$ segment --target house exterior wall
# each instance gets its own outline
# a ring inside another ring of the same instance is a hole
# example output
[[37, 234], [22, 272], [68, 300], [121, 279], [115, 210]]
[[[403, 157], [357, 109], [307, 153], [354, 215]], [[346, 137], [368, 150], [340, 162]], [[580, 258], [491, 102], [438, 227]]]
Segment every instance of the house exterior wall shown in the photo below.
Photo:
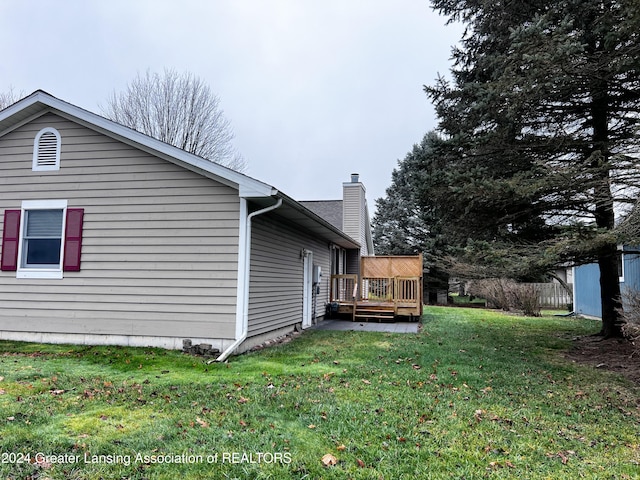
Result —
[[[239, 199], [236, 190], [53, 114], [46, 114], [0, 137], [0, 216], [8, 209], [19, 209], [24, 200], [65, 199], [70, 207], [85, 208], [81, 268], [80, 272], [65, 272], [62, 280], [16, 278], [16, 272], [0, 272], [0, 338], [33, 340], [29, 333], [39, 332], [49, 336], [45, 341], [72, 341], [76, 343], [99, 343], [103, 335], [106, 343], [153, 344], [175, 348], [170, 339], [188, 338], [210, 340], [218, 349], [232, 342], [235, 334], [236, 297], [238, 273]], [[61, 133], [61, 170], [48, 172], [32, 172], [34, 136], [44, 127], [53, 127]]]
[[638, 251], [638, 247], [625, 247], [623, 250], [623, 261], [624, 269], [622, 273], [621, 284], [621, 290], [624, 294], [625, 289], [640, 290], [640, 256], [636, 253], [624, 253], [625, 250], [632, 250], [636, 252]]
[[254, 217], [252, 230], [251, 265], [249, 296], [249, 338], [273, 330], [291, 328], [302, 322], [303, 312], [303, 257], [301, 253], [303, 249], [313, 253], [313, 264], [321, 267], [323, 273], [318, 294], [314, 294], [315, 308], [315, 319], [324, 316], [327, 302], [329, 298], [330, 262], [330, 246], [326, 241], [305, 233], [278, 218], [276, 212]]
[[574, 272], [574, 310], [576, 314], [594, 317], [601, 317], [601, 308], [599, 278], [599, 268], [597, 264], [588, 264], [575, 267]]
[[[589, 264], [579, 266], [574, 268], [574, 311], [578, 314], [600, 318], [602, 317], [599, 280], [600, 276], [599, 268], [597, 264]], [[640, 255], [636, 253], [624, 253], [630, 250], [637, 252], [637, 247], [624, 247], [622, 251], [622, 267], [620, 279], [620, 288], [623, 295], [623, 302], [625, 290], [640, 290]]]

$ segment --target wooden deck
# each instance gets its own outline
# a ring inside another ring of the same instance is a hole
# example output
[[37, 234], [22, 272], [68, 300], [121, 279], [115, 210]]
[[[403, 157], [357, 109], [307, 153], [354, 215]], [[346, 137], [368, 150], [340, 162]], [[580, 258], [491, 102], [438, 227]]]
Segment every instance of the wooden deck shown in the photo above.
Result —
[[332, 312], [343, 317], [350, 317], [353, 321], [362, 320], [393, 321], [399, 317], [408, 317], [412, 320], [421, 318], [422, 312], [422, 255], [409, 257], [405, 256], [363, 257], [361, 265], [361, 275], [331, 275], [330, 297], [332, 306]]

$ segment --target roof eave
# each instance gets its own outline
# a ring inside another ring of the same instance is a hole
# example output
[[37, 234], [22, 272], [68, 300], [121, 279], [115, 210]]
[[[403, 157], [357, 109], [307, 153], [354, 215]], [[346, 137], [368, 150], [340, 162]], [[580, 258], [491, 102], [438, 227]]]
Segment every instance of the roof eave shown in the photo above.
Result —
[[41, 90], [39, 90], [0, 111], [0, 137], [37, 117], [50, 112], [68, 119], [154, 155], [237, 189], [240, 197], [248, 199], [282, 198], [283, 202], [289, 209], [290, 220], [301, 222], [307, 228], [316, 233], [322, 233], [328, 240], [342, 247], [351, 249], [360, 248], [360, 244], [340, 230], [299, 203], [273, 187], [243, 174], [195, 155], [124, 126], [84, 109], [61, 100]]
[[276, 196], [283, 199], [283, 203], [300, 214], [317, 224], [319, 224], [321, 228], [333, 243], [347, 249], [360, 249], [361, 245], [355, 240], [333, 225], [329, 222], [320, 217], [309, 209], [299, 203], [282, 192], [278, 191]]
[[238, 189], [241, 197], [260, 197], [273, 196], [276, 190], [271, 186], [233, 170], [131, 129], [91, 112], [61, 100], [43, 91], [39, 90], [10, 106], [0, 112], [0, 136], [35, 117], [50, 112], [72, 120], [147, 152], [158, 156], [166, 160], [192, 170]]

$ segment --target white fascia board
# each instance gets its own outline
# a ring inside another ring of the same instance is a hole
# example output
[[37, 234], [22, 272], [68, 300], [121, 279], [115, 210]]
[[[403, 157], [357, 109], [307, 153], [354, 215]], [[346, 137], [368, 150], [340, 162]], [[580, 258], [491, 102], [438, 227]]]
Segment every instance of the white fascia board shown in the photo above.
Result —
[[26, 109], [40, 100], [39, 94], [43, 92], [37, 92], [24, 98], [0, 111], [0, 121], [1, 121], [21, 111]]
[[268, 185], [260, 183], [258, 181], [259, 185], [246, 182], [239, 185], [239, 196], [243, 198], [251, 198], [274, 197], [279, 193], [277, 189]]

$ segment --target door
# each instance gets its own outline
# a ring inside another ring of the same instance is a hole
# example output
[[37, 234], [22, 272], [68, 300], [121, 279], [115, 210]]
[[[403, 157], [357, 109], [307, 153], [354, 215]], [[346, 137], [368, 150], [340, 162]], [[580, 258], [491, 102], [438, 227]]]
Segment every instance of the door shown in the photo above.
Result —
[[305, 250], [303, 260], [303, 312], [302, 327], [307, 328], [313, 325], [313, 291], [313, 255], [311, 251]]

